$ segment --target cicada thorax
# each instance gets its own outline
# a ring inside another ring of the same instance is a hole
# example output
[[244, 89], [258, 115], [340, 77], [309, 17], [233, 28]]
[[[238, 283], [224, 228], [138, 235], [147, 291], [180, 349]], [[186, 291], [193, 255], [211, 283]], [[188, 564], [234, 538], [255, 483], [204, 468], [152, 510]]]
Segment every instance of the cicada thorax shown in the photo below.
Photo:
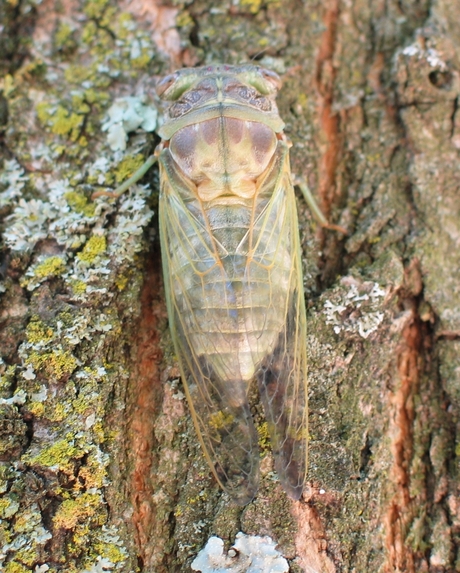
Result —
[[258, 68], [219, 66], [215, 68], [178, 72], [178, 79], [165, 89], [164, 97], [175, 100], [170, 109], [168, 120], [160, 130], [166, 141], [160, 154], [161, 175], [160, 222], [168, 307], [173, 336], [196, 426], [207, 458], [218, 480], [238, 503], [247, 503], [256, 492], [258, 480], [258, 436], [251, 416], [248, 398], [250, 383], [257, 383], [271, 432], [278, 472], [288, 493], [294, 497], [300, 496], [305, 468], [306, 437], [297, 438], [299, 426], [305, 424], [306, 399], [305, 384], [305, 313], [303, 304], [295, 208], [286, 144], [280, 133], [283, 126], [274, 103], [277, 85], [273, 75]]

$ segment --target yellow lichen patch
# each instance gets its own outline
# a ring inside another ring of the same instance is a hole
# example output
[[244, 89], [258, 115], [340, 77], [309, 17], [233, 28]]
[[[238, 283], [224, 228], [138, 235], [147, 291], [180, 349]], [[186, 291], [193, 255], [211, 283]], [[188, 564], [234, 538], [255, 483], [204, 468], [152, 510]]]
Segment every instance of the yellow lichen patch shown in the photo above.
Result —
[[84, 116], [68, 110], [62, 106], [54, 108], [45, 102], [40, 102], [37, 106], [37, 115], [42, 124], [50, 128], [51, 132], [57, 135], [68, 136], [72, 141], [76, 141], [79, 137], [84, 118]]
[[268, 423], [264, 422], [257, 426], [258, 438], [259, 447], [263, 453], [267, 452], [270, 448], [270, 437]]
[[103, 557], [107, 559], [113, 563], [118, 563], [124, 561], [126, 558], [126, 552], [119, 547], [113, 543], [96, 543], [94, 546], [95, 551], [96, 551]]
[[233, 423], [234, 417], [232, 414], [228, 413], [227, 414], [222, 411], [220, 411], [211, 415], [209, 419], [209, 426], [215, 429], [215, 430], [219, 430], [224, 428]]
[[106, 438], [103, 426], [101, 422], [96, 422], [92, 428], [93, 431], [96, 439], [98, 443], [102, 443], [104, 442]]
[[15, 513], [19, 507], [17, 503], [10, 498], [6, 497], [2, 497], [4, 498], [0, 498], [0, 517], [4, 519], [5, 518], [9, 517]]
[[77, 256], [80, 260], [85, 262], [89, 264], [92, 264], [98, 256], [102, 254], [106, 250], [107, 246], [107, 241], [105, 237], [97, 235], [93, 235], [86, 243], [83, 249]]
[[194, 22], [188, 11], [183, 11], [179, 12], [176, 18], [176, 26], [178, 27], [182, 27], [193, 26]]
[[79, 479], [83, 481], [86, 489], [95, 488], [101, 488], [104, 484], [104, 479], [106, 476], [106, 472], [104, 466], [102, 465], [94, 458], [89, 458], [87, 465], [81, 467], [79, 473]]
[[145, 69], [152, 59], [152, 57], [149, 51], [144, 51], [141, 55], [131, 60], [132, 66], [137, 69]]
[[26, 333], [27, 341], [32, 344], [45, 344], [51, 341], [54, 337], [54, 332], [52, 328], [48, 326], [43, 322], [39, 320], [32, 319], [27, 326]]
[[37, 418], [41, 417], [43, 416], [45, 411], [45, 407], [43, 403], [34, 401], [35, 402], [31, 402], [28, 406], [28, 411]]
[[59, 404], [54, 404], [52, 408], [48, 408], [49, 411], [46, 411], [46, 417], [51, 421], [56, 422], [60, 422], [64, 420], [68, 414], [68, 410], [64, 404], [58, 403]]
[[115, 178], [117, 183], [121, 183], [128, 179], [144, 164], [145, 160], [141, 154], [138, 154], [134, 156], [127, 156], [119, 163], [115, 172]]
[[35, 277], [41, 278], [45, 278], [51, 276], [58, 276], [62, 274], [65, 270], [65, 262], [61, 257], [57, 256], [51, 256], [38, 265], [34, 270]]
[[91, 80], [94, 72], [91, 67], [80, 65], [71, 65], [64, 71], [64, 76], [66, 80], [69, 84], [77, 84], [80, 86], [84, 81]]
[[84, 452], [79, 448], [73, 445], [73, 441], [71, 439], [70, 441], [62, 439], [42, 450], [37, 456], [29, 457], [26, 453], [21, 460], [32, 465], [38, 465], [46, 467], [56, 467], [60, 470], [66, 473], [71, 473], [73, 469], [73, 460], [80, 458], [84, 455]]
[[80, 280], [70, 280], [69, 283], [71, 287], [74, 294], [78, 296], [78, 295], [82, 295], [86, 292], [87, 288], [87, 284], [84, 281]]
[[26, 567], [23, 565], [15, 561], [11, 561], [5, 565], [5, 570], [4, 568], [5, 573], [30, 573], [30, 568]]
[[36, 371], [42, 371], [50, 377], [59, 380], [65, 376], [70, 375], [78, 365], [76, 359], [69, 351], [57, 350], [56, 351], [43, 353], [33, 352], [30, 355], [28, 361], [33, 366]]
[[58, 508], [53, 520], [55, 527], [69, 530], [74, 528], [80, 521], [85, 522], [94, 516], [101, 505], [101, 500], [100, 495], [96, 494], [84, 493], [73, 499], [64, 500]]
[[64, 197], [71, 208], [78, 213], [82, 214], [87, 217], [93, 217], [95, 213], [95, 203], [88, 203], [88, 198], [81, 194], [76, 192], [71, 191], [66, 193]]
[[37, 552], [34, 548], [30, 547], [26, 547], [17, 551], [15, 555], [15, 558], [22, 563], [28, 566], [32, 566], [36, 561], [38, 556]]
[[84, 12], [88, 18], [93, 19], [99, 20], [103, 16], [105, 11], [109, 4], [109, 0], [92, 0], [87, 2], [84, 8]]
[[71, 26], [64, 22], [60, 22], [54, 36], [54, 42], [57, 49], [64, 51], [72, 49], [75, 47], [75, 42], [73, 38], [73, 30]]
[[120, 291], [122, 291], [125, 289], [129, 282], [129, 277], [125, 275], [121, 275], [115, 279], [115, 284]]
[[262, 0], [240, 0], [240, 5], [242, 9], [246, 9], [253, 14], [254, 14], [258, 13], [260, 9], [262, 4]]

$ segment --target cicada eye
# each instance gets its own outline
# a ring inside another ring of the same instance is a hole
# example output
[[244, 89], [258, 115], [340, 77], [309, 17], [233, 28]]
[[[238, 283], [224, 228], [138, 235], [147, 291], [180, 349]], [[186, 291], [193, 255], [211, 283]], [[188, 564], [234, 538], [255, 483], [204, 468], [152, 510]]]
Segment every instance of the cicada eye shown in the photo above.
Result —
[[165, 77], [158, 83], [156, 87], [156, 91], [159, 96], [162, 96], [167, 89], [172, 86], [177, 79], [177, 73], [173, 74], [170, 74]]
[[268, 82], [272, 84], [276, 90], [280, 89], [282, 85], [282, 81], [278, 74], [272, 71], [267, 69], [261, 68], [260, 71], [263, 76], [267, 81]]
[[173, 74], [167, 76], [160, 81], [156, 89], [158, 95], [163, 99], [169, 101], [175, 101], [194, 84], [198, 76], [193, 70], [192, 70], [186, 68], [182, 70], [179, 70]]
[[262, 95], [267, 95], [275, 93], [281, 86], [281, 80], [276, 73], [266, 69], [252, 66], [239, 74], [240, 79], [254, 88]]

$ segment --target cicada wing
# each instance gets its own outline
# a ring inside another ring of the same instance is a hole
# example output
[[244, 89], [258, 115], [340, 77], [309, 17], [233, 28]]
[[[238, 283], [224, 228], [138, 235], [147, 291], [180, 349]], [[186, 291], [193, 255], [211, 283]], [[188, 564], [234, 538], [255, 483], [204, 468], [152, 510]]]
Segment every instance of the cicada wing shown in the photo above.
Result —
[[275, 467], [285, 491], [296, 500], [301, 496], [306, 474], [308, 446], [307, 364], [306, 349], [306, 318], [301, 265], [300, 245], [295, 198], [290, 176], [287, 148], [284, 153], [280, 153], [266, 184], [274, 187], [269, 203], [254, 224], [245, 280], [246, 284], [245, 292], [251, 297], [251, 304], [256, 305], [254, 298], [256, 290], [254, 286], [261, 283], [263, 277], [266, 284], [264, 319], [267, 327], [253, 342], [254, 354], [260, 352], [258, 347], [268, 329], [276, 329], [277, 336], [272, 338], [272, 346], [260, 363], [256, 376], [268, 426], [275, 462]]
[[160, 198], [160, 230], [166, 295], [171, 331], [180, 366], [186, 393], [195, 427], [206, 458], [219, 484], [239, 504], [246, 504], [253, 498], [258, 488], [259, 470], [258, 436], [249, 410], [247, 381], [243, 380], [238, 368], [230, 368], [224, 355], [227, 350], [226, 331], [237, 319], [231, 307], [231, 286], [220, 259], [222, 253], [203, 223], [187, 207], [182, 198], [191, 192], [184, 188], [184, 181], [176, 171], [166, 153], [162, 159], [162, 186]]

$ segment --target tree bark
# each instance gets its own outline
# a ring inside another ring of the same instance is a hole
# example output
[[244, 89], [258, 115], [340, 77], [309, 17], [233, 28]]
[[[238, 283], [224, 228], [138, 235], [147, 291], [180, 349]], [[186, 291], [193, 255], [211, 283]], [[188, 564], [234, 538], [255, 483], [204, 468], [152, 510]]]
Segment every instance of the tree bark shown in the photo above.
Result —
[[[238, 532], [274, 538], [293, 572], [447, 573], [460, 570], [459, 536], [460, 306], [460, 112], [460, 4], [448, 0], [284, 1], [237, 0], [217, 4], [204, 0], [158, 4], [150, 2], [3, 1], [1, 5], [0, 151], [3, 159], [0, 193], [2, 244], [0, 274], [0, 570], [10, 573], [137, 571], [148, 573], [185, 572], [211, 535], [219, 536], [229, 548]], [[292, 173], [305, 176], [327, 219], [348, 229], [348, 236], [319, 228], [298, 195], [308, 314], [310, 461], [307, 487], [300, 502], [289, 501], [274, 477], [270, 453], [262, 461], [262, 482], [256, 499], [244, 508], [235, 507], [216, 485], [201, 453], [184, 396], [167, 325], [156, 220], [158, 180], [155, 168], [134, 188], [118, 201], [90, 199], [93, 192], [125, 180], [157, 144], [156, 135], [137, 126], [123, 151], [107, 139], [107, 112], [117, 98], [138, 97], [124, 102], [141, 116], [158, 103], [153, 89], [159, 77], [181, 67], [254, 60], [284, 77], [278, 103], [292, 145]]]

